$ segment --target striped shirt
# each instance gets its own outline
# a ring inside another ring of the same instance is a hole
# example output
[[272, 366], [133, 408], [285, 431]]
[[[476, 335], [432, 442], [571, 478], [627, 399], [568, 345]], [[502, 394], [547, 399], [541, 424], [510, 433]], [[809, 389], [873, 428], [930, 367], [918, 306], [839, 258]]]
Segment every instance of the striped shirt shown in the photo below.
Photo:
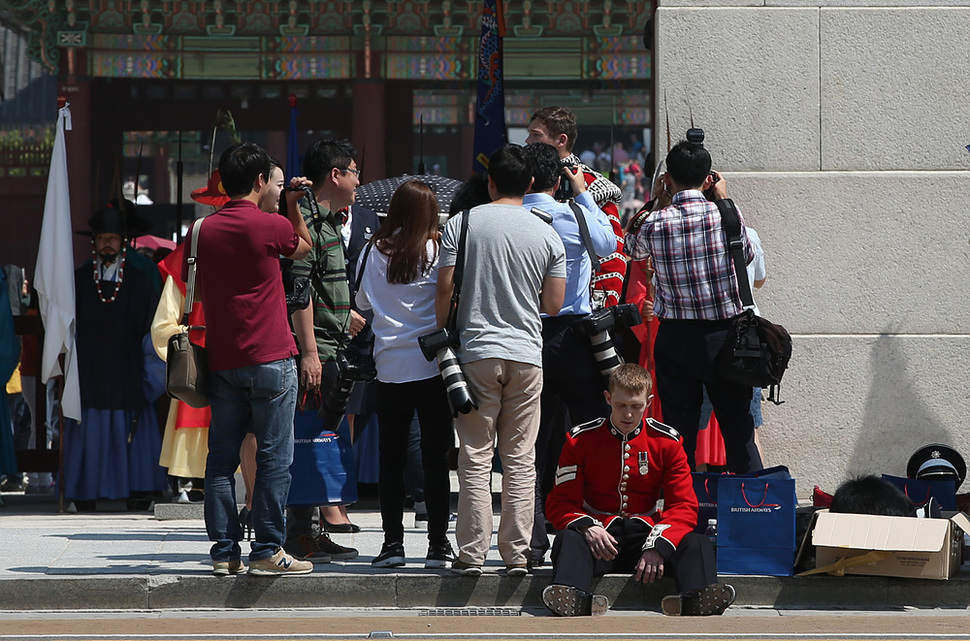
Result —
[[[654, 314], [660, 319], [724, 320], [740, 314], [742, 310], [735, 273], [726, 237], [722, 228], [720, 213], [716, 205], [707, 200], [699, 190], [688, 190], [676, 193], [670, 206], [650, 214], [641, 227], [633, 245], [631, 254], [634, 261], [652, 257], [656, 294], [654, 302]], [[746, 262], [753, 260], [754, 254], [741, 217]]]
[[312, 247], [310, 254], [293, 264], [293, 275], [298, 276], [309, 275], [311, 282], [311, 306], [313, 310], [313, 324], [319, 357], [322, 362], [333, 360], [338, 350], [350, 340], [349, 332], [350, 294], [341, 236], [342, 216], [339, 212], [330, 212], [321, 208], [318, 216], [310, 216], [305, 206], [302, 211], [311, 237]]

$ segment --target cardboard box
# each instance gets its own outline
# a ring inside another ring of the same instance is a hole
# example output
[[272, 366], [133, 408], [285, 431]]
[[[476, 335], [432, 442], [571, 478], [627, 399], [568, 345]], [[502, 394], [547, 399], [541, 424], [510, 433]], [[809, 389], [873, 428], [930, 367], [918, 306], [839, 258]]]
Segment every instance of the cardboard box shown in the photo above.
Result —
[[970, 531], [970, 519], [964, 513], [957, 513], [948, 519], [916, 518], [834, 513], [819, 511], [812, 534], [812, 541], [816, 548], [816, 568], [823, 567], [854, 557], [871, 554], [864, 562], [853, 565], [851, 560], [847, 562], [844, 573], [853, 574], [936, 579], [946, 579], [956, 573], [962, 560], [963, 534]]

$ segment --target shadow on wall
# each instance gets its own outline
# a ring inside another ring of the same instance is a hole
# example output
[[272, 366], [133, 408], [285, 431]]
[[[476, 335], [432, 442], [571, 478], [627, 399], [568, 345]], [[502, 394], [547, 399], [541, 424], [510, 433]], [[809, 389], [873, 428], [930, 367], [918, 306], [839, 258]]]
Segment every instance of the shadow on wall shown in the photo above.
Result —
[[926, 385], [918, 385], [909, 368], [906, 355], [895, 335], [882, 334], [878, 337], [873, 345], [869, 361], [873, 379], [866, 401], [860, 438], [855, 444], [847, 468], [848, 477], [869, 473], [905, 476], [907, 462], [912, 453], [925, 444], [936, 442], [949, 443], [953, 441], [951, 434], [929, 407], [935, 399], [925, 393]]

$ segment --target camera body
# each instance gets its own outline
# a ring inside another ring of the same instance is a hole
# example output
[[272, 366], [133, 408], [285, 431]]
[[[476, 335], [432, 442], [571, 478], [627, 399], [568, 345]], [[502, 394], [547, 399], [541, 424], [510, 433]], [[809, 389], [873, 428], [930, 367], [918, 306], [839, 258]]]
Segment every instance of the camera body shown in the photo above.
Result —
[[573, 326], [573, 330], [582, 335], [589, 337], [593, 354], [601, 374], [605, 379], [624, 362], [616, 351], [610, 332], [616, 326], [632, 327], [643, 322], [636, 304], [622, 304], [598, 310], [587, 316]]
[[609, 308], [613, 313], [616, 323], [621, 326], [629, 328], [641, 324], [643, 321], [639, 310], [635, 304], [621, 304]]
[[455, 350], [459, 345], [459, 340], [445, 327], [428, 334], [417, 338], [422, 353], [429, 362], [433, 359], [437, 359], [440, 371], [445, 385], [448, 401], [453, 417], [463, 414], [467, 414], [478, 407], [460, 367]]
[[320, 415], [323, 419], [323, 426], [325, 430], [336, 431], [346, 412], [347, 405], [354, 386], [358, 382], [364, 382], [376, 379], [376, 368], [372, 357], [368, 354], [362, 354], [355, 350], [342, 349], [338, 351], [334, 361], [323, 366], [331, 368], [331, 376], [335, 368], [336, 373], [331, 386], [322, 400]]
[[596, 311], [583, 318], [573, 326], [574, 330], [582, 335], [590, 337], [603, 332], [608, 331], [614, 327], [615, 323], [614, 315], [610, 308], [604, 308]]
[[572, 189], [572, 185], [566, 173], [568, 169], [576, 166], [567, 167], [565, 165], [562, 169], [559, 187], [554, 195], [555, 200], [562, 202], [567, 201], [575, 197]]
[[376, 366], [372, 358], [369, 354], [363, 355], [359, 352], [344, 349], [336, 353], [336, 360], [338, 372], [337, 378], [349, 381], [358, 382], [364, 382], [374, 380], [377, 374], [376, 370]]
[[703, 146], [705, 138], [705, 134], [704, 130], [700, 128], [693, 128], [688, 129], [686, 135], [686, 141]]
[[458, 340], [449, 332], [447, 328], [442, 328], [428, 334], [418, 337], [418, 342], [423, 355], [429, 362], [435, 359], [440, 351], [447, 348], [454, 348], [458, 347]]

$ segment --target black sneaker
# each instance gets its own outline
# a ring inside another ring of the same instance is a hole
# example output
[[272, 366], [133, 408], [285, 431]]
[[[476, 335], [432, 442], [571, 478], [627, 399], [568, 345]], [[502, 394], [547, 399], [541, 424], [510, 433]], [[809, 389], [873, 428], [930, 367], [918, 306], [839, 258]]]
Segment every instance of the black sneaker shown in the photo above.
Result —
[[376, 568], [388, 568], [401, 567], [406, 564], [406, 560], [403, 543], [399, 542], [388, 542], [383, 544], [382, 549], [380, 554], [372, 560], [371, 565]]
[[447, 567], [447, 564], [455, 560], [455, 554], [449, 541], [447, 540], [440, 544], [430, 544], [426, 559], [425, 568], [430, 569], [442, 569]]
[[720, 615], [734, 602], [736, 594], [734, 588], [728, 584], [713, 584], [701, 589], [664, 597], [661, 604], [663, 614], [670, 616], [705, 616]]

